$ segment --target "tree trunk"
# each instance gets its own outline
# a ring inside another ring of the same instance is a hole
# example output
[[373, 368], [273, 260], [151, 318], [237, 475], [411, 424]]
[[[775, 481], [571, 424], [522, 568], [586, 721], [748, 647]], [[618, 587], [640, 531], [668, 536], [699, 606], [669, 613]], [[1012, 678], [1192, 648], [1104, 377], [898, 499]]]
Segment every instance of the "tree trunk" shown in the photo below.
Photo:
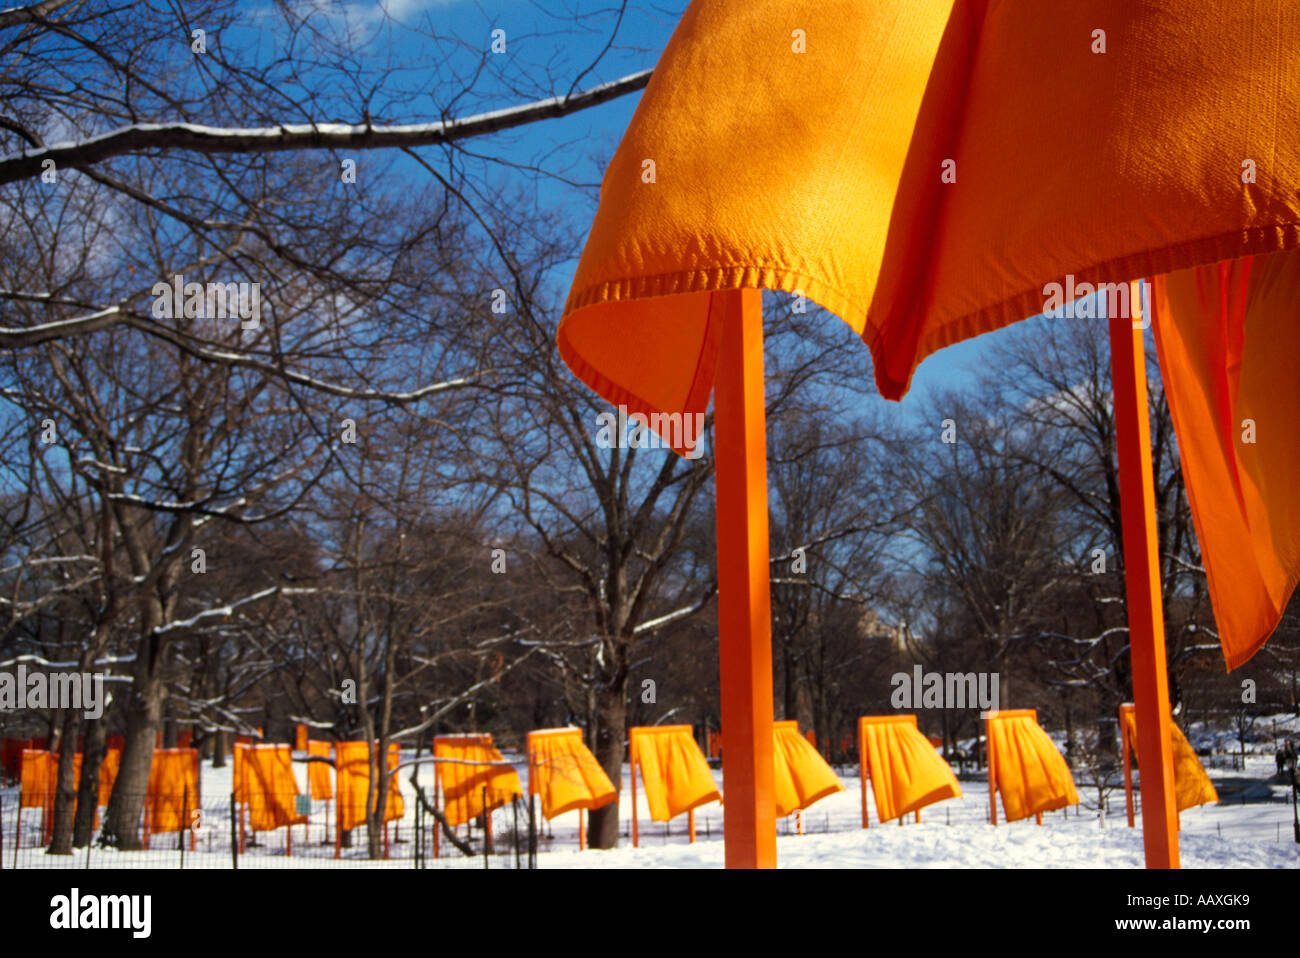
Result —
[[75, 760], [82, 719], [82, 713], [80, 709], [68, 708], [63, 710], [56, 790], [54, 799], [52, 840], [47, 853], [55, 855], [70, 855], [72, 851], [73, 825], [77, 794], [77, 783], [75, 779]]
[[137, 850], [142, 847], [140, 826], [145, 803], [157, 733], [163, 712], [165, 691], [161, 676], [162, 670], [154, 650], [155, 640], [151, 634], [141, 640], [128, 704], [124, 746], [119, 771], [110, 799], [104, 835], [108, 842], [123, 850]]
[[594, 849], [610, 849], [618, 847], [619, 809], [621, 798], [621, 778], [627, 738], [627, 645], [631, 640], [622, 640], [606, 644], [606, 655], [616, 660], [607, 667], [608, 679], [602, 674], [596, 694], [596, 707], [598, 719], [595, 740], [595, 755], [601, 766], [619, 791], [619, 796], [606, 806], [591, 811], [588, 832], [588, 844]]
[[107, 728], [106, 716], [96, 720], [90, 720], [85, 723], [83, 761], [78, 792], [72, 843], [74, 848], [83, 848], [89, 844], [94, 834], [96, 813], [98, 804], [99, 776], [106, 750]]

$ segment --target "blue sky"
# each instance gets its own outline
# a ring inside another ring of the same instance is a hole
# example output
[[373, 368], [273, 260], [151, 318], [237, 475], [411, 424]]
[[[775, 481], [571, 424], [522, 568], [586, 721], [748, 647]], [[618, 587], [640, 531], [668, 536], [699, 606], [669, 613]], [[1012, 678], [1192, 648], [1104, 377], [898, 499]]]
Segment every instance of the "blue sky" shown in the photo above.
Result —
[[[336, 29], [353, 31], [376, 61], [394, 67], [397, 85], [409, 90], [412, 77], [427, 76], [428, 89], [445, 91], [460, 78], [473, 74], [496, 29], [505, 30], [506, 55], [491, 58], [490, 72], [476, 75], [472, 89], [457, 101], [455, 113], [461, 116], [525, 102], [530, 91], [539, 96], [568, 90], [575, 81], [580, 90], [654, 66], [686, 4], [686, 0], [630, 0], [620, 19], [617, 0], [303, 0], [299, 7], [326, 15]], [[513, 163], [526, 163], [545, 156], [544, 167], [556, 177], [530, 176], [540, 203], [563, 214], [583, 234], [595, 212], [596, 186], [641, 97], [634, 94], [567, 118], [549, 121], [471, 142], [472, 151]], [[918, 370], [905, 409], [918, 406], [933, 389], [969, 382], [997, 333], [951, 347], [927, 359]], [[412, 122], [432, 119], [436, 100], [384, 95], [382, 89], [374, 99], [383, 122]], [[558, 286], [566, 288], [576, 262], [555, 277]], [[484, 165], [487, 175], [501, 177], [501, 169]], [[864, 382], [864, 391], [874, 399], [874, 386]]]

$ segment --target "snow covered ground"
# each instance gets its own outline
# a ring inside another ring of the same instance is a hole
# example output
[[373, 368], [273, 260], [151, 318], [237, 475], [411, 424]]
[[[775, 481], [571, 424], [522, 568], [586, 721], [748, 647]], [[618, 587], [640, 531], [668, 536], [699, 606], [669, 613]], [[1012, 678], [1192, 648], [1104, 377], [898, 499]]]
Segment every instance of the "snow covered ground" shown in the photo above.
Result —
[[[1103, 825], [1095, 789], [1078, 780], [1082, 805], [1046, 814], [1041, 828], [1031, 820], [996, 826], [987, 825], [988, 795], [984, 779], [962, 781], [964, 797], [925, 808], [920, 823], [878, 825], [869, 789], [870, 828], [862, 830], [860, 784], [855, 770], [838, 768], [846, 790], [816, 804], [804, 814], [804, 835], [796, 835], [793, 816], [778, 823], [778, 861], [782, 868], [1142, 868], [1141, 816], [1135, 829], [1127, 828], [1122, 787], [1110, 791]], [[1182, 814], [1181, 857], [1186, 868], [1300, 868], [1300, 846], [1293, 841], [1292, 812], [1284, 787], [1269, 782], [1275, 767], [1270, 754], [1248, 754], [1244, 769], [1218, 768], [1219, 760], [1206, 763], [1220, 795], [1238, 803], [1192, 809]], [[688, 844], [685, 815], [667, 824], [649, 822], [643, 797], [640, 803], [640, 848], [630, 848], [627, 771], [624, 767], [621, 848], [608, 851], [577, 851], [577, 813], [566, 814], [540, 827], [538, 868], [714, 868], [723, 866], [722, 809], [716, 803], [696, 810], [697, 842]], [[292, 858], [285, 855], [283, 830], [258, 836], [260, 844], [239, 857], [239, 868], [413, 868], [414, 797], [405, 769], [400, 783], [406, 800], [406, 819], [391, 826], [390, 861], [372, 862], [364, 858], [364, 832], [357, 832], [357, 847], [333, 859], [333, 808], [327, 821], [324, 801], [315, 803], [307, 841], [302, 826], [294, 829]], [[3, 789], [2, 868], [178, 868], [181, 864], [175, 835], [156, 836], [149, 852], [80, 851], [71, 858], [53, 858], [38, 848], [40, 809], [24, 809], [22, 847], [15, 852], [13, 841], [18, 789]], [[197, 833], [197, 851], [186, 850], [184, 868], [231, 868], [229, 802], [231, 770], [203, 766], [204, 824]], [[513, 867], [513, 811], [507, 808], [493, 814], [497, 853], [490, 858], [489, 868]], [[443, 858], [426, 863], [429, 868], [484, 868], [483, 858], [467, 859], [443, 841]], [[506, 753], [526, 781], [522, 755]], [[429, 766], [422, 767], [421, 778], [427, 788], [433, 777]], [[305, 769], [298, 765], [300, 785], [305, 785]], [[1245, 793], [1246, 803], [1228, 797]]]

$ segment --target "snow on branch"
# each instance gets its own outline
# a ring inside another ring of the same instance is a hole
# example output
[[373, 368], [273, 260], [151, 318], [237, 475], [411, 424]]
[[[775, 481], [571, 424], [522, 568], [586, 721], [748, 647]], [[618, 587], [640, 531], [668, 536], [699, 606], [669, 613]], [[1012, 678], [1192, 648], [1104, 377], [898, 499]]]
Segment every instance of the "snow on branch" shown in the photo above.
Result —
[[85, 139], [29, 148], [0, 157], [0, 183], [16, 182], [40, 174], [44, 161], [53, 160], [58, 167], [82, 167], [126, 154], [152, 149], [192, 151], [202, 153], [260, 153], [314, 149], [378, 149], [437, 145], [502, 131], [545, 119], [561, 117], [645, 88], [652, 71], [645, 70], [573, 95], [553, 97], [459, 119], [431, 123], [378, 126], [371, 124], [309, 123], [247, 128], [218, 127], [189, 123], [137, 123]]

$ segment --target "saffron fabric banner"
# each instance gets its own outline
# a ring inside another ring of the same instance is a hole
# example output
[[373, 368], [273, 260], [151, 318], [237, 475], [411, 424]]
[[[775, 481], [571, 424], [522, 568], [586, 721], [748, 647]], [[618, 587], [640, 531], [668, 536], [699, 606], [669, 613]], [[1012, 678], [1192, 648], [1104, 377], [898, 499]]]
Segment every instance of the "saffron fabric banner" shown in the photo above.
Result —
[[540, 794], [543, 814], [548, 821], [560, 814], [577, 809], [589, 810], [602, 807], [615, 800], [617, 791], [608, 776], [582, 740], [581, 730], [577, 728], [532, 731], [528, 734], [529, 794]]
[[948, 764], [929, 741], [918, 732], [916, 715], [862, 716], [859, 720], [859, 753], [870, 781], [879, 820], [885, 822], [907, 815], [933, 803], [962, 795], [957, 779]]
[[652, 821], [665, 821], [696, 807], [722, 798], [705, 759], [694, 739], [692, 726], [687, 725], [670, 726], [636, 727], [629, 729], [630, 753], [640, 769], [646, 799]]
[[[308, 767], [308, 780], [310, 796], [314, 799], [333, 799], [333, 790], [330, 774], [330, 766], [320, 762], [309, 762]], [[314, 757], [329, 757], [331, 749], [330, 743], [322, 741], [309, 741], [306, 749], [309, 756]]]
[[485, 789], [487, 811], [509, 804], [513, 798], [523, 796], [522, 786], [514, 768], [504, 763], [505, 759], [496, 747], [490, 734], [435, 736], [434, 741], [434, 757], [451, 760], [437, 762], [436, 767], [444, 799], [444, 811], [449, 825], [455, 827], [483, 815], [485, 807]]
[[774, 726], [774, 750], [773, 754], [774, 790], [777, 817], [784, 817], [798, 810], [805, 809], [820, 799], [845, 789], [831, 768], [805, 737], [798, 732], [797, 721], [775, 721]]
[[[1300, 112], [1289, 107], [1300, 98], [1300, 3], [1205, 0], [1173, 16], [1168, 0], [1075, 0], [1046, 7], [1038, 0], [693, 0], [673, 34], [602, 182], [601, 200], [556, 333], [559, 352], [575, 375], [612, 404], [624, 406], [683, 455], [699, 441], [691, 423], [708, 409], [719, 349], [721, 291], [762, 287], [813, 300], [847, 322], [871, 349], [877, 387], [885, 398], [902, 398], [921, 359], [948, 345], [1044, 312], [1060, 290], [1102, 286], [1112, 309], [1131, 310], [1127, 281], [1300, 246]], [[1189, 493], [1200, 501], [1198, 533], [1221, 521], [1228, 535], [1204, 534], [1229, 669], [1241, 664], [1265, 640], [1295, 582], [1300, 519], [1273, 497], [1270, 466], [1260, 461], [1248, 477], [1264, 484], [1266, 518], [1241, 494], [1246, 536], [1232, 516], [1207, 517], [1217, 496], [1189, 473]], [[1289, 416], [1295, 407], [1294, 380], [1265, 400], [1264, 420]], [[1288, 440], [1275, 449], [1235, 450], [1224, 463], [1252, 456], [1295, 467]], [[1240, 554], [1217, 540], [1254, 547], [1259, 569], [1230, 570]], [[1197, 376], [1231, 362], [1231, 354], [1204, 352], [1193, 365]], [[1180, 449], [1205, 443], [1204, 431], [1180, 429]], [[1086, 130], [1087, 146], [1063, 132]], [[1214, 349], [1188, 336], [1188, 349]]]
[[[369, 745], [364, 741], [334, 742], [336, 773], [336, 798], [339, 827], [344, 831], [349, 831], [365, 823], [372, 764]], [[404, 804], [397, 776], [389, 776], [389, 785], [384, 810], [383, 821], [400, 820], [404, 814]], [[394, 769], [399, 764], [400, 748], [397, 743], [390, 743], [387, 768]]]
[[[1179, 812], [1200, 805], [1219, 802], [1219, 797], [1203, 766], [1190, 743], [1176, 723], [1171, 720], [1169, 724], [1173, 759], [1177, 805]], [[1120, 706], [1120, 713], [1127, 729], [1128, 741], [1135, 759], [1137, 755], [1137, 725], [1134, 707], [1130, 704]]]
[[194, 811], [201, 807], [198, 754], [195, 749], [156, 749], [153, 754], [145, 810], [148, 832], [154, 834], [180, 831], [191, 826]]
[[236, 746], [236, 755], [243, 754], [240, 770], [243, 780], [237, 792], [242, 794], [249, 810], [249, 822], [253, 831], [270, 831], [280, 827], [307, 823], [307, 816], [299, 814], [296, 809], [298, 790], [292, 767], [291, 747], [286, 744]]
[[1300, 253], [1286, 252], [1181, 271], [1155, 279], [1153, 293], [1156, 338], [1166, 394], [1179, 440], [1179, 456], [1227, 667], [1233, 669], [1248, 661], [1274, 631], [1300, 578], [1300, 500], [1294, 493], [1300, 467], [1300, 434], [1293, 425], [1300, 406], [1300, 336], [1296, 336], [1300, 305]]
[[1001, 794], [1006, 820], [1013, 821], [1078, 803], [1079, 799], [1068, 765], [1047, 734], [1038, 724], [1033, 709], [997, 712], [988, 722], [990, 760], [994, 763], [996, 789]]

